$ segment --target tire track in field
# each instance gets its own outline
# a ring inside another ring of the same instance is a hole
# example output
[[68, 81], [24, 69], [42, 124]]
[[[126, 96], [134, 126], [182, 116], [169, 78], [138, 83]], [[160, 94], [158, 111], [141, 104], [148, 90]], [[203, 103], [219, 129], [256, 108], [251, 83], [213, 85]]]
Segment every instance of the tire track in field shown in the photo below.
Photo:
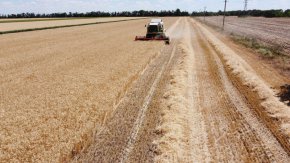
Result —
[[127, 161], [129, 155], [134, 147], [135, 142], [145, 117], [145, 115], [150, 104], [152, 100], [152, 98], [157, 88], [157, 84], [159, 83], [162, 76], [166, 67], [169, 65], [175, 53], [176, 49], [175, 45], [174, 47], [169, 60], [167, 63], [163, 65], [160, 71], [154, 81], [146, 97], [145, 97], [143, 105], [139, 112], [133, 128], [128, 142], [126, 147], [123, 151], [122, 153], [120, 162], [122, 163]]

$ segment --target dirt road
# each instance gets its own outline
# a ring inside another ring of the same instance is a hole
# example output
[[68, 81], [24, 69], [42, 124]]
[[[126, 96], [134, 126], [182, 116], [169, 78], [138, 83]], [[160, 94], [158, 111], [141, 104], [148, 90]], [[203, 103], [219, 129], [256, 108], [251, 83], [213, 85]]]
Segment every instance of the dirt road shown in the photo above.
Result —
[[279, 78], [279, 85], [290, 81], [267, 69], [255, 71], [248, 60], [237, 54], [239, 50], [216, 37], [215, 33], [190, 18], [166, 18], [167, 33], [172, 39], [170, 46], [160, 42], [140, 42], [128, 41], [144, 31], [143, 27], [147, 20], [138, 20], [108, 24], [33, 32], [34, 33], [13, 34], [0, 38], [0, 46], [6, 44], [0, 50], [1, 90], [1, 130], [0, 159], [7, 162], [12, 160], [31, 161], [63, 162], [68, 161], [81, 162], [222, 162], [289, 162], [289, 107], [280, 102], [272, 93], [270, 80], [264, 78]]

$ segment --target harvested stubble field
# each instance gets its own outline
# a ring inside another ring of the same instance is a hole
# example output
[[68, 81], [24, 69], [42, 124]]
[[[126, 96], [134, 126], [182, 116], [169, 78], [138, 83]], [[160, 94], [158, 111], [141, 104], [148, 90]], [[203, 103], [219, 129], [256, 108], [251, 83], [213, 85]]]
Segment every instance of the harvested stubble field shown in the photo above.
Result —
[[[38, 21], [18, 22], [14, 22], [0, 23], [0, 32], [14, 31], [19, 30], [23, 30], [40, 28], [53, 27], [61, 26], [74, 25], [82, 24], [97, 23], [107, 22], [114, 21], [126, 20], [133, 19], [139, 19], [141, 18], [123, 17], [118, 17], [116, 18], [101, 18], [81, 19], [74, 19], [60, 20], [56, 20], [46, 19], [46, 21]], [[7, 21], [7, 19], [3, 20], [1, 21]], [[32, 19], [30, 20], [34, 20], [36, 19]]]
[[[238, 35], [256, 39], [261, 42], [271, 46], [274, 48], [280, 48], [286, 54], [290, 56], [290, 18], [275, 18], [253, 17], [242, 17], [240, 18], [235, 16], [226, 17], [225, 28], [225, 32], [232, 33]], [[213, 26], [220, 27], [222, 26], [222, 22], [223, 16], [213, 16], [211, 17], [206, 17], [206, 23]], [[199, 17], [200, 20], [203, 21], [203, 17]]]

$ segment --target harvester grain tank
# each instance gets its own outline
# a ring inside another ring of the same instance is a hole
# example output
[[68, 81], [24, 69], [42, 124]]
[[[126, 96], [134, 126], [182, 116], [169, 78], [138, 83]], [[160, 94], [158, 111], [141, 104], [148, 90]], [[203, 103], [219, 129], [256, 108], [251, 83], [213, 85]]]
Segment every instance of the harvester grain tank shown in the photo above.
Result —
[[170, 43], [170, 39], [169, 37], [165, 35], [164, 23], [163, 23], [162, 19], [152, 19], [150, 23], [147, 23], [149, 24], [144, 26], [147, 27], [147, 31], [146, 36], [137, 36], [135, 37], [135, 41], [148, 41], [152, 40], [161, 41], [165, 41], [166, 44], [168, 44]]

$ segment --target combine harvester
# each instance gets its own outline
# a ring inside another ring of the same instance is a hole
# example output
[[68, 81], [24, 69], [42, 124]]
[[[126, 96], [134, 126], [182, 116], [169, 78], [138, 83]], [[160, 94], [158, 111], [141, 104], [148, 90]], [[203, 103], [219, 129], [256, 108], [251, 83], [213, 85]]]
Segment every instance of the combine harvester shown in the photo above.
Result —
[[170, 44], [170, 38], [165, 35], [165, 31], [162, 19], [152, 19], [150, 23], [147, 25], [144, 26], [147, 27], [147, 32], [146, 36], [137, 36], [135, 37], [135, 41], [147, 41], [154, 40], [161, 41], [165, 41], [166, 44]]

